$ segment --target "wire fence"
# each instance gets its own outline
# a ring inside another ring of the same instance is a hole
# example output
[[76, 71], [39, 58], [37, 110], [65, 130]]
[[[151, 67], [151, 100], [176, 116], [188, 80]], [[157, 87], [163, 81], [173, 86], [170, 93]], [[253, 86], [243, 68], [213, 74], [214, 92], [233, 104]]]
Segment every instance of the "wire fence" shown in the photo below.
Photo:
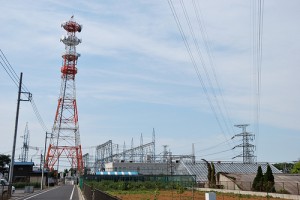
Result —
[[[275, 182], [275, 184], [268, 183], [267, 185], [259, 187], [255, 191], [262, 192], [270, 192], [282, 194], [287, 194], [300, 195], [300, 182], [288, 181], [290, 182]], [[220, 181], [216, 186], [216, 188], [220, 189], [233, 190], [254, 191], [253, 189], [252, 186], [253, 182], [241, 181]]]

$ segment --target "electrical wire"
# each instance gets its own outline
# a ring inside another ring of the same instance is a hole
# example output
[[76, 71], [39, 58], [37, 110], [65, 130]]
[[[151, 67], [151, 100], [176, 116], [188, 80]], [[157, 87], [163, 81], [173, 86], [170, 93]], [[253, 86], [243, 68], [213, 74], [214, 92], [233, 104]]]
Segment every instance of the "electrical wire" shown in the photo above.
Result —
[[[208, 81], [209, 86], [212, 88], [213, 98], [210, 95], [207, 88], [204, 80], [199, 70], [197, 62], [195, 57], [193, 54], [191, 46], [188, 41], [187, 36], [181, 24], [180, 20], [178, 16], [175, 8], [173, 4], [172, 0], [168, 0], [169, 8], [170, 6], [171, 11], [180, 33], [183, 40], [189, 56], [195, 71], [198, 79], [200, 82], [205, 95], [211, 109], [219, 127], [226, 138], [224, 127], [222, 126], [221, 119], [225, 125], [228, 134], [230, 135], [228, 126], [224, 116], [221, 108], [216, 94], [213, 89], [214, 88], [207, 69], [206, 68], [204, 60], [198, 43], [191, 23], [189, 18], [188, 13], [182, 0], [180, 2], [186, 21], [190, 31], [190, 33], [192, 36], [193, 41], [197, 51], [197, 54], [199, 58], [205, 73], [205, 75]], [[216, 107], [214, 104], [215, 101]]]
[[[20, 80], [19, 76], [18, 76], [8, 60], [2, 50], [0, 49], [1, 54], [0, 55], [0, 59], [1, 57], [0, 63], [3, 68], [7, 74], [17, 87], [19, 87], [18, 84]], [[33, 99], [31, 94], [26, 86], [22, 83], [21, 88], [22, 88], [22, 92], [27, 98], [31, 104], [33, 111], [40, 125], [45, 132], [49, 132], [46, 130], [48, 130], [43, 120], [35, 103]], [[1, 61], [2, 59], [2, 63]]]
[[263, 39], [263, 28], [264, 4], [264, 0], [253, 0], [252, 3], [252, 26], [253, 32], [252, 30], [253, 38], [253, 75], [255, 95], [254, 102], [255, 100], [254, 106], [255, 104], [254, 113], [254, 118], [256, 141], [255, 139], [256, 145], [256, 151], [258, 148], [258, 142], [260, 130], [260, 119], [261, 97], [261, 85], [262, 63], [263, 47], [262, 49]]

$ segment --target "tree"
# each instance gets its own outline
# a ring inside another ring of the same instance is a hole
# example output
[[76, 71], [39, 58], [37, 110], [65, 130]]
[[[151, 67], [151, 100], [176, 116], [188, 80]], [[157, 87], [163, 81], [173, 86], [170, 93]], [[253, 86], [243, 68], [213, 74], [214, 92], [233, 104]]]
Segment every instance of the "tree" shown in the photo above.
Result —
[[210, 186], [211, 176], [211, 171], [212, 171], [210, 163], [206, 160], [204, 159], [202, 159], [205, 163], [206, 161], [208, 173], [207, 177], [208, 181], [208, 185]]
[[283, 162], [285, 163], [276, 163], [272, 165], [284, 173], [290, 173], [292, 168], [293, 168], [294, 164], [293, 163], [289, 163]]
[[267, 192], [275, 192], [275, 189], [274, 184], [275, 186], [274, 177], [270, 166], [268, 163], [267, 168], [267, 170], [263, 177], [264, 190]]
[[11, 160], [9, 155], [0, 154], [0, 168], [4, 169], [3, 168], [7, 165], [5, 164], [9, 164]]
[[291, 173], [296, 174], [300, 174], [300, 161], [296, 162], [298, 163], [295, 163], [291, 171]]
[[263, 191], [263, 174], [261, 166], [258, 166], [256, 177], [254, 178], [252, 186], [252, 190], [257, 191]]
[[212, 161], [211, 164], [211, 174], [210, 187], [215, 188], [216, 186], [216, 178], [215, 167]]

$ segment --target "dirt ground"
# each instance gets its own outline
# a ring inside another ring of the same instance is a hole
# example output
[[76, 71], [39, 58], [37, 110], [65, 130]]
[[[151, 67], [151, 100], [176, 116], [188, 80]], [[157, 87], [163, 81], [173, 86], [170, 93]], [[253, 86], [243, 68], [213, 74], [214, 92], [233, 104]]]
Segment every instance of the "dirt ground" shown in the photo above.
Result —
[[[117, 196], [123, 200], [205, 200], [205, 194], [204, 192], [200, 192], [194, 191], [195, 192], [190, 191], [186, 191], [182, 194], [178, 194], [177, 191], [159, 191], [155, 196], [155, 192], [148, 192], [144, 194], [132, 194], [126, 193], [128, 194], [115, 194], [113, 195]], [[279, 198], [263, 197], [255, 196], [245, 195], [223, 194], [220, 193], [216, 195], [217, 199], [218, 200], [280, 200]]]

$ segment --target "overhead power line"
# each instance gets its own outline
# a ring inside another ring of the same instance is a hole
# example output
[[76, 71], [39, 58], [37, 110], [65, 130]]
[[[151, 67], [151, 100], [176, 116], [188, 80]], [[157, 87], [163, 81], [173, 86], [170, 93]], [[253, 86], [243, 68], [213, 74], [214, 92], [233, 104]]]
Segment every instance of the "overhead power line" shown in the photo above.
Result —
[[261, 79], [262, 71], [263, 39], [263, 28], [264, 4], [264, 0], [252, 0], [252, 7], [251, 5], [252, 13], [252, 18], [253, 50], [253, 80], [255, 93], [254, 102], [255, 107], [254, 110], [254, 122], [255, 126], [256, 144], [256, 148], [258, 148], [258, 142], [260, 130], [260, 119], [261, 97], [261, 86], [262, 88]]
[[[1, 57], [0, 63], [3, 68], [7, 74], [17, 87], [20, 79], [8, 60], [2, 50], [0, 48], [0, 59]], [[46, 133], [48, 130], [44, 122], [36, 105], [33, 98], [32, 99], [31, 93], [30, 93], [28, 88], [22, 83], [22, 93], [28, 98], [30, 102], [34, 113], [40, 125]]]
[[[212, 79], [209, 74], [199, 43], [195, 34], [195, 31], [191, 22], [190, 18], [189, 13], [186, 8], [184, 1], [180, 0], [180, 4], [186, 24], [188, 28], [188, 31], [185, 31], [182, 25], [182, 23], [176, 10], [172, 0], [167, 0], [172, 13], [174, 19], [178, 28], [183, 41], [192, 64], [196, 73], [198, 79], [201, 85], [207, 100], [218, 125], [222, 133], [226, 138], [226, 133], [231, 137], [234, 132], [229, 130], [230, 129], [228, 124], [229, 118], [229, 115], [223, 99], [222, 101], [225, 112], [223, 111], [219, 102], [215, 89], [216, 88], [221, 91], [219, 84], [214, 85]], [[193, 4], [200, 28], [200, 31], [202, 28], [202, 35], [204, 35], [203, 26], [201, 29], [201, 24], [199, 12], [196, 6], [195, 1]], [[206, 44], [206, 49], [210, 59], [209, 66], [213, 69], [212, 71], [214, 72], [213, 66], [212, 56], [210, 54], [208, 44]], [[204, 72], [202, 75], [199, 68], [199, 65], [202, 66]], [[216, 74], [214, 73], [213, 72], [214, 76], [215, 82], [218, 82]], [[196, 53], [193, 52], [193, 46], [196, 50]], [[197, 63], [198, 58], [201, 64]], [[190, 42], [188, 38], [191, 38], [192, 42]], [[225, 115], [228, 119], [228, 120], [225, 119]], [[207, 40], [203, 38], [204, 42]], [[223, 98], [221, 94], [220, 93], [220, 97]], [[209, 88], [206, 88], [208, 84]], [[205, 38], [205, 36], [202, 37]]]

